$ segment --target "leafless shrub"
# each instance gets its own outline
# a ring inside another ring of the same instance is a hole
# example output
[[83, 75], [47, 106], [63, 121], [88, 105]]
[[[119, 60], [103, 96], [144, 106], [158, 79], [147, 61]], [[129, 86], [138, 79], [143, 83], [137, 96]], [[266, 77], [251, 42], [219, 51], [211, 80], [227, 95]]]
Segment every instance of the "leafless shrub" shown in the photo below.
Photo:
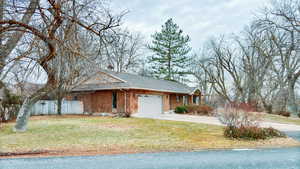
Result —
[[221, 123], [229, 127], [240, 127], [245, 126], [243, 127], [259, 126], [260, 120], [261, 118], [259, 113], [256, 113], [251, 111], [247, 111], [230, 104], [229, 104], [224, 107], [225, 108], [220, 108], [215, 111], [215, 113]]

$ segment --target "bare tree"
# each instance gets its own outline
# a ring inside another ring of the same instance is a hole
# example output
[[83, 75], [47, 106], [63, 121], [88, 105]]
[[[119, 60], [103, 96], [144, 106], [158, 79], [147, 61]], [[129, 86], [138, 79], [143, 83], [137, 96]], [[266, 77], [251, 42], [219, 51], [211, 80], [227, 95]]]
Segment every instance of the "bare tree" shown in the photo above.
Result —
[[[31, 13], [31, 17], [34, 13], [34, 19], [26, 17], [25, 21], [16, 19], [19, 17], [9, 17], [9, 14], [18, 11], [17, 8], [12, 1], [6, 2], [10, 8], [5, 8], [6, 14], [8, 17], [0, 21], [1, 28], [0, 33], [3, 36], [8, 34], [11, 39], [15, 39], [15, 37], [7, 33], [14, 32], [17, 34], [21, 34], [29, 40], [43, 42], [38, 44], [42, 44], [47, 51], [47, 55], [34, 55], [33, 52], [31, 59], [35, 61], [37, 65], [41, 67], [47, 76], [47, 82], [45, 86], [26, 99], [25, 100], [18, 114], [17, 122], [15, 126], [15, 131], [25, 131], [27, 122], [30, 115], [29, 111], [33, 104], [42, 97], [50, 92], [54, 92], [58, 85], [56, 75], [56, 70], [51, 68], [50, 62], [57, 57], [58, 46], [63, 46], [66, 44], [60, 40], [58, 32], [59, 28], [63, 26], [67, 22], [71, 22], [77, 25], [83, 31], [87, 31], [94, 35], [97, 35], [100, 39], [104, 39], [112, 33], [109, 31], [118, 26], [122, 15], [113, 16], [109, 10], [103, 6], [102, 1], [97, 4], [95, 1], [87, 0], [78, 1], [76, 10], [81, 10], [80, 15], [78, 15], [76, 19], [63, 8], [64, 5], [72, 4], [74, 0], [60, 0], [56, 1], [52, 0], [46, 0], [41, 3], [37, 0], [30, 0], [30, 6], [26, 9], [31, 10], [25, 14]], [[1, 48], [5, 54], [9, 55], [10, 52], [18, 46], [17, 43], [9, 43], [7, 48]], [[19, 5], [21, 9], [25, 9], [24, 4], [20, 3]], [[16, 44], [11, 47], [11, 44]]]
[[134, 70], [139, 67], [139, 64], [141, 60], [141, 50], [143, 46], [143, 43], [141, 35], [139, 34], [130, 33], [129, 31], [125, 30], [121, 30], [114, 36], [116, 36], [114, 40], [109, 44], [108, 43], [105, 47], [105, 54], [107, 58], [108, 62], [107, 64], [112, 67], [114, 71], [119, 72], [127, 72], [131, 70]]
[[212, 87], [217, 94], [223, 97], [223, 99], [229, 102], [240, 100], [245, 103], [245, 92], [243, 86], [243, 71], [241, 71], [241, 67], [239, 65], [239, 58], [235, 56], [238, 54], [234, 48], [226, 45], [226, 41], [224, 37], [217, 41], [215, 40], [211, 40], [208, 50], [209, 51], [206, 55], [206, 59], [201, 61], [200, 66], [203, 70], [208, 78], [208, 82], [211, 83]]
[[225, 100], [231, 102], [232, 100], [229, 94], [229, 90], [228, 92], [230, 86], [226, 85], [226, 83], [225, 72], [223, 68], [217, 64], [213, 58], [203, 58], [199, 63], [199, 68], [200, 66], [204, 73], [205, 72], [206, 77], [205, 78], [207, 79], [203, 79], [202, 82], [207, 83], [209, 83], [215, 92]]
[[300, 49], [299, 45], [300, 39], [300, 18], [299, 14], [300, 6], [300, 1], [296, 0], [280, 1], [274, 1], [271, 7], [265, 9], [263, 13], [265, 15], [257, 20], [257, 24], [261, 29], [263, 31], [269, 31], [271, 34], [269, 40], [275, 44], [276, 56], [275, 64], [274, 69], [276, 73], [282, 77], [286, 77], [282, 81], [286, 83], [287, 87], [288, 95], [287, 106], [287, 110], [295, 114], [298, 112], [296, 103], [295, 98], [295, 86], [298, 79], [300, 75], [300, 59], [299, 55]]
[[203, 95], [204, 95], [205, 103], [212, 105], [211, 101], [210, 99], [213, 94], [212, 85], [209, 79], [209, 75], [210, 75], [206, 70], [209, 68], [206, 66], [209, 66], [208, 61], [205, 57], [209, 56], [208, 55], [207, 49], [203, 48], [202, 50], [201, 48], [199, 55], [195, 54], [190, 65], [190, 70], [191, 74], [195, 77], [195, 82], [200, 89]]
[[[235, 40], [237, 44], [237, 48], [240, 52], [241, 61], [240, 62], [241, 67], [244, 73], [244, 80], [243, 85], [244, 91], [246, 98], [246, 102], [253, 106], [257, 107], [260, 100], [265, 108], [266, 109], [270, 107], [266, 100], [265, 94], [267, 93], [262, 92], [268, 90], [263, 86], [268, 86], [271, 84], [265, 85], [267, 81], [264, 79], [268, 78], [267, 75], [271, 75], [270, 72], [273, 62], [273, 54], [274, 54], [273, 50], [274, 44], [269, 42], [268, 36], [268, 32], [259, 32], [253, 23], [250, 27], [245, 29], [244, 33], [236, 37]], [[275, 92], [275, 89], [273, 87], [267, 89], [273, 89], [269, 92]], [[274, 83], [274, 80], [271, 81]], [[269, 95], [270, 93], [266, 94]]]
[[[253, 104], [258, 106], [262, 105], [267, 112], [272, 112], [273, 106], [278, 107], [278, 102], [280, 102], [279, 110], [284, 108], [286, 104], [286, 109], [290, 112], [297, 113], [297, 106], [295, 100], [295, 87], [300, 75], [300, 46], [299, 48], [300, 40], [300, 0], [295, 0], [281, 1], [275, 0], [271, 7], [265, 9], [263, 15], [254, 20], [249, 27], [245, 29], [244, 33], [236, 35], [233, 39], [221, 37], [220, 40], [213, 40], [210, 44], [205, 53], [201, 54], [203, 56], [197, 64], [200, 68], [196, 76], [205, 87], [207, 82], [212, 86], [213, 91], [226, 100], [230, 102], [235, 101]], [[285, 103], [285, 97], [287, 100]]]
[[[0, 74], [4, 68], [6, 64], [6, 60], [12, 52], [16, 47], [18, 43], [21, 39], [25, 33], [27, 31], [19, 31], [19, 30], [16, 23], [18, 23], [24, 25], [29, 25], [32, 17], [39, 3], [39, 0], [31, 0], [27, 7], [26, 8], [26, 4], [22, 4], [25, 6], [17, 6], [19, 5], [11, 2], [6, 2], [6, 0], [1, 0], [0, 7], [0, 46], [1, 44], [0, 53], [1, 53], [0, 60]], [[15, 11], [18, 11], [19, 15], [23, 15], [21, 18], [14, 15], [9, 17], [8, 15], [10, 15], [15, 12], [12, 11], [12, 9], [15, 9]], [[15, 22], [16, 25], [12, 26]], [[11, 20], [13, 17], [15, 20]]]

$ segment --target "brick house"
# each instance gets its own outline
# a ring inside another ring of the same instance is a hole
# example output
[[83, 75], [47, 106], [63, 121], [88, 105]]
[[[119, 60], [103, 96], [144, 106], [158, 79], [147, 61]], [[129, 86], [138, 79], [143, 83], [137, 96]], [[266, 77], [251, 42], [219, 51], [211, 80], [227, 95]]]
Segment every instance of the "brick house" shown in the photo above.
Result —
[[127, 73], [118, 73], [110, 71], [102, 71], [96, 73], [88, 79], [72, 90], [71, 94], [66, 98], [70, 100], [79, 100], [83, 102], [85, 112], [102, 113], [102, 112], [111, 113], [119, 112], [142, 113], [161, 113], [173, 110], [178, 106], [188, 104], [201, 104], [201, 91], [176, 82], [155, 79]]

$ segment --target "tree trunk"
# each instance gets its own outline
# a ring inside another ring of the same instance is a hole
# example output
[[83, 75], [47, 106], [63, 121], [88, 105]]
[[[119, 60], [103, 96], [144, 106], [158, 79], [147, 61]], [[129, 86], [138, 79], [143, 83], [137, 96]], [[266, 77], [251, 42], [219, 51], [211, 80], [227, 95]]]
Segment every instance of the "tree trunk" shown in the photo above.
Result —
[[62, 99], [63, 101], [62, 97], [59, 96], [57, 99], [57, 113], [58, 115], [62, 115]]
[[27, 123], [30, 116], [30, 110], [33, 105], [35, 102], [36, 101], [29, 99], [31, 98], [26, 98], [23, 103], [19, 111], [16, 121], [16, 125], [15, 125], [13, 130], [16, 132], [25, 132], [27, 129]]
[[287, 107], [287, 111], [291, 113], [292, 114], [297, 115], [298, 111], [297, 104], [296, 105], [295, 90], [295, 85], [296, 81], [294, 78], [293, 80], [289, 80], [288, 85], [288, 92]]
[[175, 80], [171, 78], [171, 58], [169, 55], [168, 62], [168, 75], [167, 80], [172, 80], [170, 79]]
[[262, 101], [263, 107], [267, 113], [272, 114], [273, 112], [273, 108], [272, 104], [268, 104], [264, 101]]
[[[0, 3], [0, 20], [3, 20], [4, 16], [4, 0], [1, 0]], [[2, 73], [5, 63], [5, 57], [7, 56], [3, 56], [2, 52], [0, 58], [0, 73]], [[3, 48], [2, 44], [3, 38], [4, 35], [2, 34], [0, 34], [0, 44], [1, 48]], [[2, 25], [0, 25], [0, 30], [2, 27]], [[1, 53], [3, 49], [1, 49], [0, 48]], [[0, 88], [0, 89], [2, 88], [2, 84]]]
[[[1, 59], [2, 58], [7, 58], [10, 54], [15, 48], [17, 45], [19, 41], [22, 37], [24, 35], [25, 31], [16, 31], [11, 35], [4, 45], [4, 47], [0, 48]], [[22, 23], [27, 24], [31, 21], [31, 17], [32, 17], [35, 11], [37, 6], [38, 6], [40, 0], [31, 0], [29, 5], [24, 13], [24, 14], [21, 20]]]
[[[14, 125], [13, 131], [18, 132], [24, 132], [27, 130], [27, 126], [28, 120], [30, 116], [30, 110], [34, 104], [44, 96], [45, 96], [50, 93], [54, 93], [57, 91], [49, 86], [54, 86], [50, 84], [48, 80], [48, 84], [44, 87], [35, 92], [34, 94], [29, 97], [25, 98], [21, 107], [18, 113], [15, 126]], [[48, 78], [49, 79], [49, 75]], [[51, 79], [50, 81], [51, 82]]]

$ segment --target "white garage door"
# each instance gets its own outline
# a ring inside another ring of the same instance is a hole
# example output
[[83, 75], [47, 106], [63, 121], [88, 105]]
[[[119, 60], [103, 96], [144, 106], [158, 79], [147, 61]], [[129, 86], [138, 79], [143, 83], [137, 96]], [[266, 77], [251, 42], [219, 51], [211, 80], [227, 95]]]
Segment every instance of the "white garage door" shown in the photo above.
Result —
[[139, 95], [138, 98], [138, 111], [139, 113], [152, 114], [157, 114], [162, 113], [162, 96], [156, 95]]

